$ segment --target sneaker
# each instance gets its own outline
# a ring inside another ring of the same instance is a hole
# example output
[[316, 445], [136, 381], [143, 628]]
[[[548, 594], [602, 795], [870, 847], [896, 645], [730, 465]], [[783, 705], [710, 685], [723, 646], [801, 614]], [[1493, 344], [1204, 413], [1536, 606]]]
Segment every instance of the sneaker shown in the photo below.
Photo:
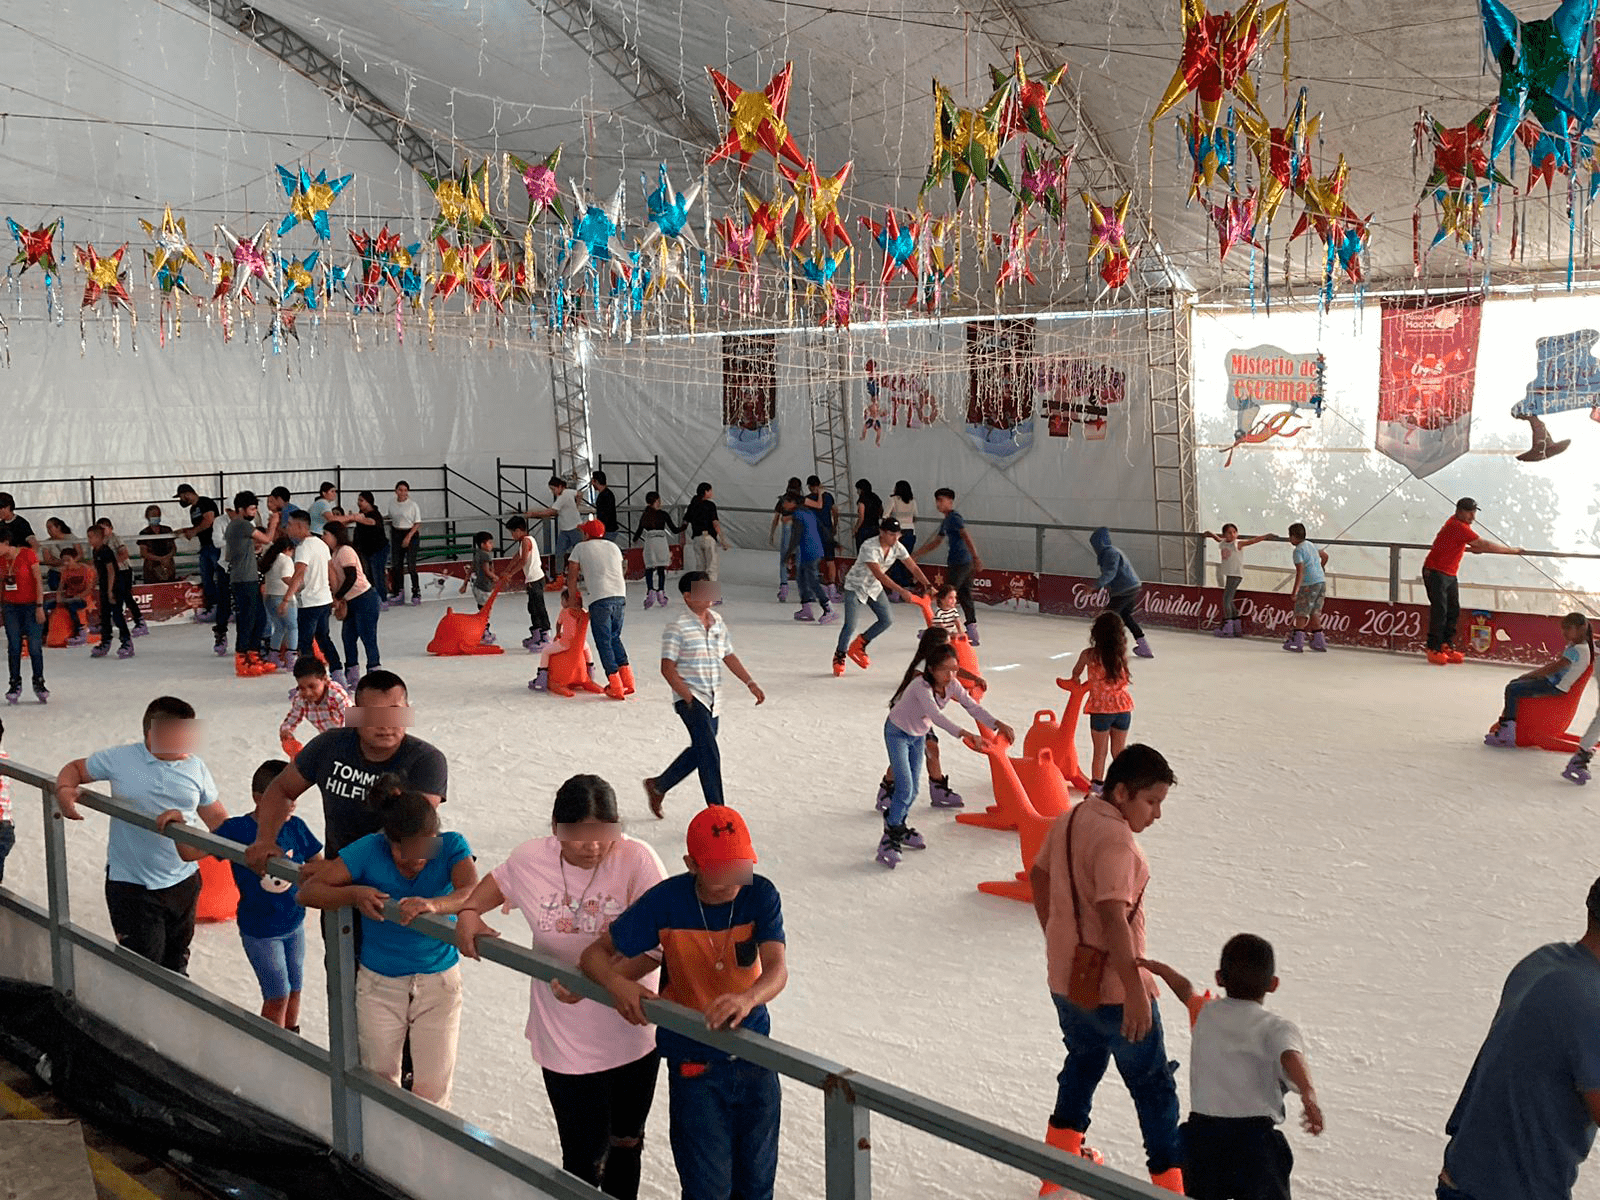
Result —
[[109, 653], [110, 649], [109, 643], [102, 640], [91, 649], [90, 656], [97, 658], [103, 658]]
[[836, 622], [839, 618], [839, 613], [837, 609], [825, 608], [818, 622], [819, 625], [828, 625]]
[[1435, 665], [1449, 665], [1450, 659], [1448, 653], [1442, 650], [1428, 650], [1426, 654], [1426, 658], [1429, 663]]
[[780, 603], [788, 603], [789, 586], [787, 583], [783, 583], [778, 590], [777, 597]]
[[937, 808], [964, 808], [964, 801], [961, 795], [950, 789], [947, 777], [939, 779], [930, 779], [930, 806]]
[[880, 864], [891, 869], [895, 868], [901, 860], [902, 845], [896, 836], [895, 829], [886, 828], [881, 838], [876, 855], [876, 861]]
[[120, 659], [127, 659], [135, 656], [135, 651], [131, 643], [123, 643], [119, 648], [116, 655]]
[[847, 653], [848, 657], [862, 669], [867, 669], [871, 665], [867, 650], [867, 644], [862, 636], [858, 636], [850, 643]]
[[845, 656], [836, 653], [832, 662], [832, 672], [835, 677], [842, 677], [845, 673]]
[[1590, 778], [1590, 772], [1589, 767], [1592, 755], [1590, 751], [1580, 750], [1572, 756], [1562, 773], [1563, 778], [1580, 785], [1586, 785]]
[[812, 611], [811, 603], [803, 603], [800, 609], [793, 614], [793, 620], [800, 622], [814, 622], [816, 619]]
[[1484, 742], [1486, 746], [1501, 748], [1516, 748], [1516, 721], [1499, 722], [1485, 737]]

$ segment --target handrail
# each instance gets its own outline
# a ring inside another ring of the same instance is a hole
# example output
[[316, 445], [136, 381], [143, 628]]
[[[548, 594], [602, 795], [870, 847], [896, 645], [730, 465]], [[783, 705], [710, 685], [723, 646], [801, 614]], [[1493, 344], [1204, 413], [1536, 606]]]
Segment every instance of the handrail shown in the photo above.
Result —
[[[743, 1030], [711, 1031], [700, 1013], [664, 999], [646, 1000], [643, 1010], [654, 1024], [823, 1092], [826, 1200], [869, 1200], [871, 1180], [870, 1113], [874, 1112], [1000, 1163], [1071, 1188], [1089, 1200], [1160, 1200], [1171, 1195], [1146, 1182], [1057, 1150], [1047, 1144], [770, 1037]], [[566, 1200], [602, 1200], [600, 1193], [532, 1156], [395, 1088], [355, 1063], [353, 919], [345, 909], [323, 914], [330, 941], [329, 1010], [330, 1046], [326, 1063], [315, 1053], [294, 1055], [329, 1076], [335, 1151], [354, 1162], [363, 1156], [358, 1097], [371, 1100]], [[55, 802], [55, 777], [12, 760], [0, 760], [0, 774], [40, 790], [44, 811], [48, 912], [41, 913], [0, 893], [5, 907], [47, 926], [50, 934], [54, 986], [64, 996], [74, 992], [73, 951], [95, 941], [70, 921], [64, 824]], [[480, 956], [530, 978], [559, 983], [579, 995], [610, 1006], [612, 997], [585, 975], [530, 948], [500, 939], [481, 939]], [[155, 820], [108, 796], [80, 788], [79, 805], [223, 859], [242, 864], [246, 847], [201, 829], [178, 824], [158, 831]], [[118, 948], [107, 956], [117, 964], [164, 983], [191, 1003], [213, 1010], [226, 1003], [191, 981], [168, 973]], [[412, 921], [409, 929], [454, 945], [454, 924], [427, 914]], [[281, 1030], [252, 1015], [236, 1025], [266, 1044], [283, 1051]], [[291, 883], [298, 879], [298, 866], [280, 857], [267, 863], [267, 873]], [[385, 905], [386, 919], [399, 918], [399, 905], [391, 899]]]

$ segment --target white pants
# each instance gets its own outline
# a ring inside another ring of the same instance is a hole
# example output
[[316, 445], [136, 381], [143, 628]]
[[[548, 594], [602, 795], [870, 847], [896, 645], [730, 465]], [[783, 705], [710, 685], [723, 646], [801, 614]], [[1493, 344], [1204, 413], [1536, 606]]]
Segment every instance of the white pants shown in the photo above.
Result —
[[1582, 736], [1580, 742], [1581, 748], [1593, 751], [1600, 742], [1600, 709], [1597, 709], [1596, 714]]
[[714, 535], [702, 534], [693, 538], [693, 545], [696, 555], [696, 569], [705, 572], [711, 581], [717, 581], [720, 549]]
[[443, 1108], [450, 1107], [462, 1004], [462, 983], [458, 965], [440, 973], [390, 977], [360, 967], [356, 985], [359, 1055], [362, 1064], [396, 1085], [400, 1085], [403, 1047], [410, 1034], [414, 1094]]

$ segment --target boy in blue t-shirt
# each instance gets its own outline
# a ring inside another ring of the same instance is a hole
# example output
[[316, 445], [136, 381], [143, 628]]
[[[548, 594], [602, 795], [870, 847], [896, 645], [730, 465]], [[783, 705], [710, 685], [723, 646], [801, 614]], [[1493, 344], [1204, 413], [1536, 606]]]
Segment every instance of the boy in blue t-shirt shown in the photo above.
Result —
[[956, 494], [951, 488], [938, 488], [934, 494], [936, 508], [941, 515], [941, 522], [933, 538], [913, 552], [913, 560], [920, 560], [934, 551], [941, 543], [948, 542], [947, 566], [945, 582], [956, 589], [957, 598], [965, 618], [965, 632], [971, 645], [978, 646], [979, 641], [972, 587], [975, 574], [982, 570], [982, 565], [963, 518], [955, 509]]
[[[297, 902], [298, 887], [272, 875], [258, 875], [240, 862], [229, 862], [240, 896], [235, 918], [243, 948], [260, 984], [263, 998], [261, 1017], [298, 1034], [305, 944], [304, 909]], [[276, 837], [285, 858], [304, 864], [322, 862], [322, 844], [300, 818], [290, 815]], [[255, 812], [229, 818], [214, 830], [217, 836], [248, 846], [255, 842], [258, 830]], [[283, 759], [265, 760], [255, 771], [251, 785], [252, 797], [257, 807], [272, 781], [290, 764]], [[207, 857], [204, 851], [179, 844], [178, 855], [187, 862]]]
[[788, 493], [779, 504], [782, 512], [792, 520], [788, 543], [795, 565], [795, 572], [799, 588], [801, 607], [794, 615], [794, 620], [809, 622], [817, 619], [812, 610], [812, 602], [820, 603], [822, 624], [832, 623], [836, 618], [820, 579], [820, 566], [824, 552], [820, 512], [815, 508], [805, 507], [796, 493]]
[[[633, 1024], [648, 1024], [641, 1002], [658, 998], [637, 980], [658, 966], [650, 952], [662, 950], [660, 997], [703, 1012], [709, 1029], [770, 1032], [767, 1004], [786, 986], [787, 972], [780, 897], [772, 882], [752, 872], [757, 860], [746, 823], [739, 813], [725, 806], [703, 809], [688, 825], [686, 873], [666, 879], [639, 898], [581, 955], [582, 970], [611, 993], [618, 1011]], [[782, 1094], [777, 1073], [662, 1028], [656, 1044], [669, 1069], [670, 1138], [684, 1200], [716, 1200], [730, 1196], [770, 1200], [775, 1182]]]
[[1298, 653], [1305, 651], [1306, 631], [1312, 632], [1311, 650], [1324, 653], [1327, 648], [1322, 627], [1322, 613], [1325, 595], [1325, 566], [1328, 559], [1327, 553], [1308, 541], [1305, 526], [1298, 522], [1288, 527], [1289, 540], [1293, 548], [1292, 557], [1296, 570], [1293, 592], [1294, 598], [1294, 630], [1282, 645], [1285, 650]]

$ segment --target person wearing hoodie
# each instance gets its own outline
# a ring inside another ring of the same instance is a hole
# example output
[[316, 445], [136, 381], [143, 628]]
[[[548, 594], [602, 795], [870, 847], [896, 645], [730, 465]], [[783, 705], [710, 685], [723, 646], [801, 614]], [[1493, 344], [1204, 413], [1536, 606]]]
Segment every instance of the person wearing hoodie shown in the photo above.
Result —
[[1143, 631], [1134, 614], [1142, 593], [1142, 583], [1126, 555], [1112, 544], [1109, 529], [1100, 526], [1091, 534], [1090, 544], [1096, 553], [1099, 572], [1094, 588], [1108, 591], [1108, 611], [1114, 612], [1121, 618], [1129, 633], [1135, 640], [1134, 655], [1143, 658], [1154, 658], [1153, 652], [1148, 645]]

